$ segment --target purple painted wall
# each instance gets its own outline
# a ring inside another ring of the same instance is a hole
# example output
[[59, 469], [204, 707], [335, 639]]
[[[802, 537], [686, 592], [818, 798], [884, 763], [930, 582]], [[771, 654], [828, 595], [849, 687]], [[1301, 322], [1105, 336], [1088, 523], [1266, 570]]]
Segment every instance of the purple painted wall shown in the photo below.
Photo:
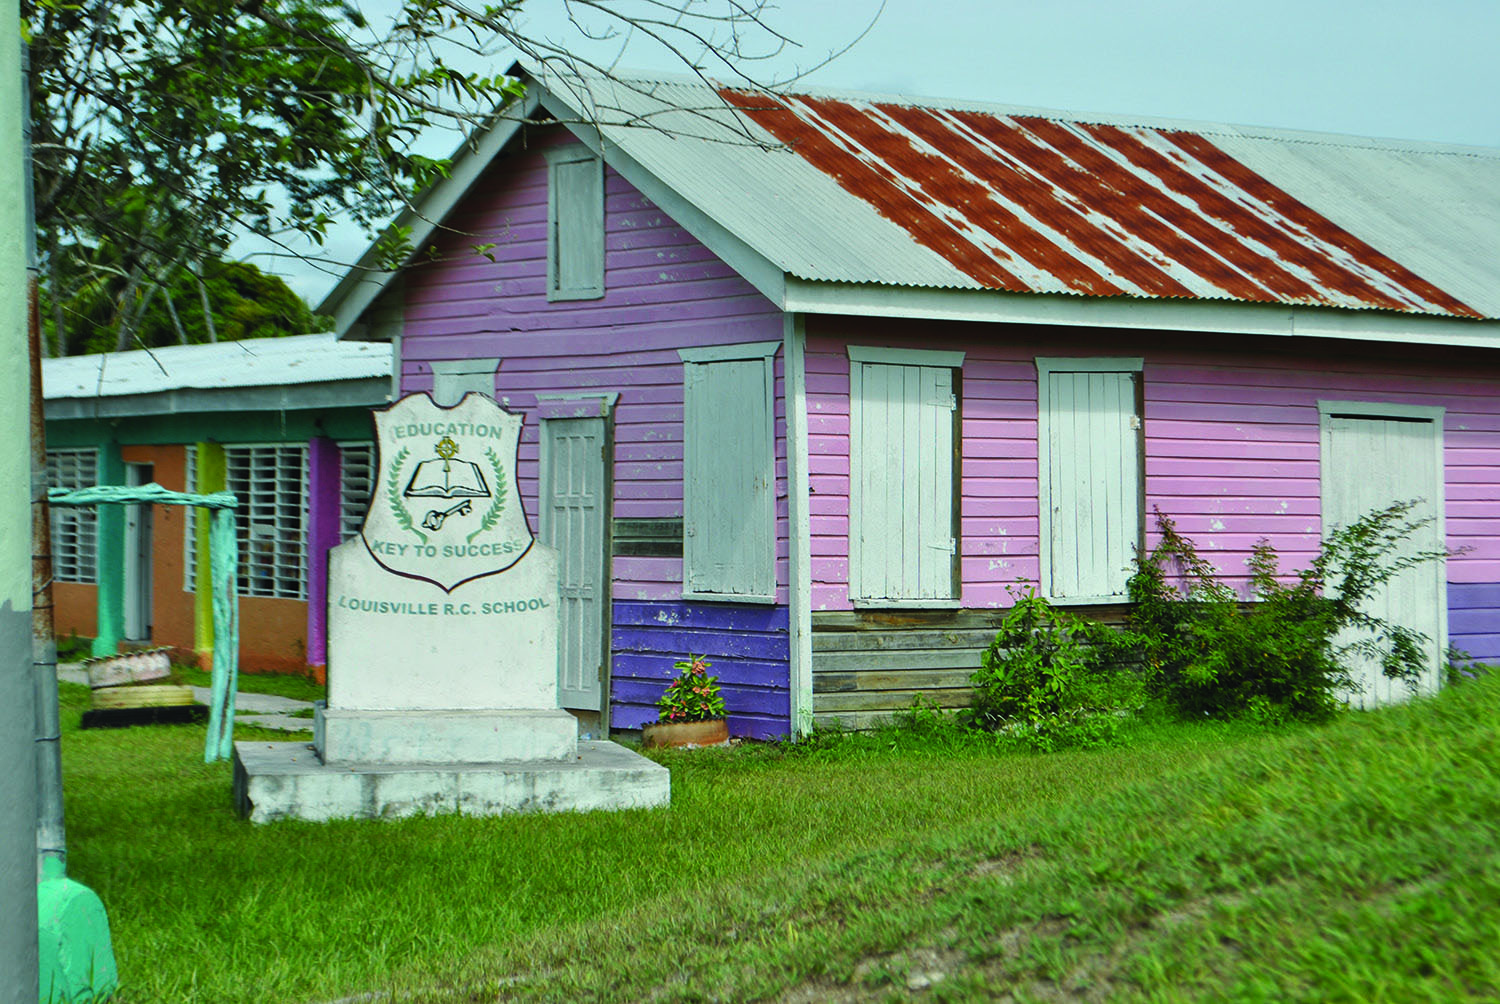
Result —
[[657, 719], [656, 701], [675, 674], [674, 662], [689, 654], [708, 656], [711, 675], [718, 676], [733, 734], [758, 738], [785, 736], [789, 731], [789, 697], [786, 680], [789, 646], [788, 608], [693, 602], [674, 603], [617, 601], [614, 608], [612, 724], [617, 728], [636, 728]]
[[308, 516], [307, 531], [308, 577], [307, 662], [316, 679], [326, 673], [327, 655], [327, 551], [340, 542], [340, 453], [335, 441], [324, 437], [312, 437], [308, 443]]
[[1222, 338], [960, 324], [923, 324], [919, 336], [900, 322], [835, 319], [809, 320], [808, 377], [814, 610], [848, 609], [849, 376], [848, 343], [967, 351], [962, 377], [961, 560], [965, 607], [1008, 606], [1007, 585], [1039, 575], [1036, 355], [1144, 356], [1146, 506], [1166, 512], [1230, 578], [1241, 576], [1253, 543], [1264, 536], [1277, 548], [1285, 569], [1303, 567], [1315, 552], [1319, 536], [1319, 398], [1443, 406], [1448, 544], [1468, 551], [1449, 560], [1451, 639], [1480, 657], [1500, 658], [1500, 474], [1500, 359], [1477, 351], [1424, 349], [1417, 359], [1384, 345], [1243, 338], [1231, 347]]
[[[546, 301], [547, 148], [570, 140], [555, 130], [530, 130], [520, 145], [498, 160], [448, 219], [449, 231], [436, 242], [440, 263], [412, 266], [406, 274], [401, 383], [403, 393], [432, 388], [431, 361], [500, 356], [497, 398], [508, 409], [525, 413], [517, 474], [529, 520], [537, 527], [538, 427], [534, 412], [538, 392], [619, 392], [614, 425], [613, 512], [615, 519], [682, 517], [682, 367], [677, 348], [782, 339], [782, 316], [767, 300], [612, 170], [605, 170], [605, 296], [599, 300]], [[650, 609], [676, 617], [681, 611], [682, 559], [668, 557], [616, 557], [612, 569], [615, 627], [630, 646], [635, 644], [631, 619]], [[655, 678], [641, 667], [642, 650], [625, 648], [615, 655], [620, 728], [641, 723], [635, 709], [654, 704], [660, 685], [649, 696], [638, 681]], [[785, 420], [780, 402], [783, 373], [781, 357], [776, 360], [778, 604], [787, 602]], [[744, 664], [737, 686], [787, 688], [785, 641], [780, 656]], [[779, 726], [772, 726], [765, 700], [731, 723], [754, 734], [785, 733], [785, 696]], [[689, 653], [662, 650], [665, 666]], [[491, 260], [471, 248], [492, 241]], [[658, 633], [660, 646], [689, 641]], [[766, 616], [787, 618], [768, 608]]]

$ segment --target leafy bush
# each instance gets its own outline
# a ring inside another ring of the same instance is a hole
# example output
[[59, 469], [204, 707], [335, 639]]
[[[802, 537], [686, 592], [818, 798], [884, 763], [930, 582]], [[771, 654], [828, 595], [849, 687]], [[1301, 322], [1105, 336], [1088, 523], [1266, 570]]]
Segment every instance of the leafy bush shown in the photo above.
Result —
[[1129, 583], [1131, 640], [1138, 647], [1150, 684], [1181, 716], [1246, 717], [1268, 721], [1327, 719], [1342, 707], [1341, 694], [1360, 688], [1349, 669], [1356, 660], [1374, 659], [1388, 677], [1404, 680], [1412, 688], [1426, 667], [1425, 635], [1370, 614], [1364, 609], [1377, 591], [1402, 571], [1443, 556], [1443, 551], [1410, 551], [1403, 543], [1432, 520], [1413, 517], [1414, 501], [1375, 510], [1326, 538], [1311, 566], [1284, 582], [1273, 547], [1265, 540], [1258, 541], [1248, 562], [1253, 603], [1245, 603], [1159, 509], [1155, 515], [1161, 542], [1137, 564]]
[[1004, 734], [1023, 745], [1043, 751], [1070, 746], [1094, 746], [1110, 744], [1116, 739], [1119, 712], [1127, 709], [1139, 689], [1131, 674], [1115, 667], [1121, 641], [1115, 631], [1056, 608], [1028, 588], [1016, 596], [993, 642], [982, 656], [982, 668], [971, 677], [975, 689], [972, 710], [975, 725]]

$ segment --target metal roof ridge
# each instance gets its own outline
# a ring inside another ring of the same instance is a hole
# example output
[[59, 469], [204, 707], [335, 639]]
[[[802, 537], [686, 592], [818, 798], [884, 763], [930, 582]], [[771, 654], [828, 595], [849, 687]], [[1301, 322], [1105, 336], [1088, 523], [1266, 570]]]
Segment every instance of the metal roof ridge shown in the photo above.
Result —
[[[709, 78], [718, 87], [748, 93], [767, 93], [777, 96], [796, 95], [824, 99], [969, 111], [1010, 116], [1033, 117], [1069, 122], [1189, 132], [1206, 136], [1227, 135], [1242, 138], [1374, 149], [1392, 152], [1413, 152], [1500, 159], [1500, 146], [1494, 147], [1398, 137], [1386, 137], [1259, 124], [1190, 119], [1134, 113], [1081, 110], [1012, 104], [978, 99], [863, 90], [854, 88], [794, 86], [778, 89], [728, 83]], [[580, 76], [581, 80], [606, 82], [629, 81], [634, 84], [659, 84], [707, 88], [705, 80], [688, 74], [658, 73], [625, 69], [607, 77]], [[525, 63], [520, 64], [536, 79], [541, 80]]]

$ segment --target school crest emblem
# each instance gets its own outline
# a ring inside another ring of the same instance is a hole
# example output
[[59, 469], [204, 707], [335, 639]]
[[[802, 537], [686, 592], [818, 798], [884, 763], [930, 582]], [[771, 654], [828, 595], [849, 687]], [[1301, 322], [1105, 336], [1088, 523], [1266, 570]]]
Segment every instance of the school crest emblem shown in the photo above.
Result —
[[409, 395], [375, 415], [379, 457], [370, 507], [360, 534], [376, 562], [394, 574], [430, 581], [448, 592], [475, 578], [505, 571], [526, 554], [534, 540], [521, 503], [514, 472], [522, 420], [482, 394], [470, 393], [452, 408], [438, 407], [426, 393]]

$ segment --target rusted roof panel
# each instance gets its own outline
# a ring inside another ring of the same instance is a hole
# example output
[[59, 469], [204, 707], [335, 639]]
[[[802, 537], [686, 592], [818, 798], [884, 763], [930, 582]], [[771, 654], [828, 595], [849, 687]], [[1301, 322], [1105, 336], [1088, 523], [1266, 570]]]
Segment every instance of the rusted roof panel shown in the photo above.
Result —
[[724, 88], [720, 94], [805, 161], [957, 270], [975, 286], [1015, 292], [1064, 292], [1092, 296], [1187, 297], [1390, 310], [1467, 317], [1492, 316], [1397, 259], [1401, 249], [1376, 248], [1227, 151], [1202, 131], [1158, 126], [1116, 124], [858, 98], [752, 94]]

